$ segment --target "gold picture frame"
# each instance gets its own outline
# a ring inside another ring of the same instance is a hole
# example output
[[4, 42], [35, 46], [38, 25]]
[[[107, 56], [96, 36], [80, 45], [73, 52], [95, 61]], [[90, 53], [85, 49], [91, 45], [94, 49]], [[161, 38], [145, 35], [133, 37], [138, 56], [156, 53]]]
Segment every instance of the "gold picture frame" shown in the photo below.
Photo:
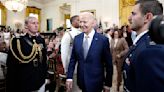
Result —
[[96, 16], [96, 10], [92, 9], [94, 10], [83, 10], [79, 12], [89, 12], [93, 14], [95, 18]]

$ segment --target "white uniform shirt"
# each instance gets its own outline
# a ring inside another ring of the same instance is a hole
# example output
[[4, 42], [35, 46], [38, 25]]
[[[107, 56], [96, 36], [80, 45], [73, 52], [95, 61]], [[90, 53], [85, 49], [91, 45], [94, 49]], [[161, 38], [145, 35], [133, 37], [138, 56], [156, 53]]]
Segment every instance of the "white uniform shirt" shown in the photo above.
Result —
[[[69, 64], [72, 51], [72, 45], [70, 45], [70, 44], [72, 40], [73, 37], [73, 40], [75, 36], [81, 33], [80, 29], [78, 29], [73, 27], [72, 26], [71, 31], [68, 32], [70, 33], [66, 32], [65, 33], [63, 37], [62, 36], [61, 45], [61, 57], [63, 65], [65, 72], [65, 74], [68, 70], [68, 68]], [[76, 74], [77, 73], [76, 68], [74, 73]], [[71, 38], [70, 36], [71, 34]]]

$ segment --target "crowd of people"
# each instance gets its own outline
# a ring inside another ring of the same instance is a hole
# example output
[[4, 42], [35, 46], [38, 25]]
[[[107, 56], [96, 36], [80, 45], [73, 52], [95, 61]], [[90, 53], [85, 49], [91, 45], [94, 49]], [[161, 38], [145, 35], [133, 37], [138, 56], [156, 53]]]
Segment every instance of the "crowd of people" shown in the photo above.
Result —
[[[60, 92], [103, 92], [111, 92], [111, 87], [115, 85], [117, 87], [112, 91], [116, 92], [120, 92], [124, 89], [124, 92], [162, 92], [164, 89], [164, 78], [163, 76], [164, 72], [163, 68], [164, 54], [164, 48], [163, 44], [164, 38], [163, 31], [164, 27], [163, 18], [163, 9], [162, 5], [159, 1], [155, 0], [138, 0], [135, 5], [129, 18], [129, 25], [123, 25], [122, 27], [114, 26], [103, 31], [101, 25], [98, 25], [97, 21], [92, 13], [86, 12], [80, 13], [79, 15], [75, 15], [70, 18], [71, 28], [69, 29], [64, 29], [62, 26], [54, 31], [56, 35], [49, 35], [49, 36], [41, 34], [38, 31], [39, 27], [37, 18], [33, 17], [27, 17], [25, 21], [25, 29], [21, 31], [19, 30], [15, 31], [11, 31], [10, 27], [5, 28], [1, 28], [0, 33], [0, 58], [0, 79], [6, 79], [6, 92], [54, 92], [56, 89]], [[64, 76], [65, 86], [63, 89], [58, 89], [60, 77], [58, 76]], [[112, 84], [114, 79], [116, 79], [116, 83]], [[116, 66], [116, 70], [112, 69]], [[116, 74], [115, 78], [112, 77]], [[123, 84], [123, 88], [121, 87]]]

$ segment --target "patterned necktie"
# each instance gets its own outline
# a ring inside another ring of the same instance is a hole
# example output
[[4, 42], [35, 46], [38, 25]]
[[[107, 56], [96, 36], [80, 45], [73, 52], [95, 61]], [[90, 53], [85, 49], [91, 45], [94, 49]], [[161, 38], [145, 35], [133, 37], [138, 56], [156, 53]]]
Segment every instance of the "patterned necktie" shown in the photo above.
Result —
[[86, 58], [88, 53], [89, 47], [89, 45], [88, 40], [89, 36], [85, 36], [85, 38], [83, 44], [84, 57], [85, 60]]

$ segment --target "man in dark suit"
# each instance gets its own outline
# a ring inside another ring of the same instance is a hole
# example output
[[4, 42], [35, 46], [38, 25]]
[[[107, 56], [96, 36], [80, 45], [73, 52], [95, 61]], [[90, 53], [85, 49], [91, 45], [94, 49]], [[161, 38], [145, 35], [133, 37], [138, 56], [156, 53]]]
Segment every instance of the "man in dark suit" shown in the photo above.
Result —
[[130, 49], [125, 59], [123, 68], [124, 78], [124, 88], [125, 92], [142, 92], [140, 91], [135, 91], [137, 90], [136, 87], [136, 68], [140, 67], [138, 66], [136, 66], [136, 62], [138, 62], [138, 56], [146, 47], [149, 44], [150, 40], [150, 39], [147, 32], [148, 32], [148, 27], [150, 23], [153, 18], [153, 16], [163, 14], [163, 11], [162, 4], [155, 0], [141, 0], [137, 1], [132, 12], [131, 16], [129, 18], [130, 26], [132, 30], [136, 31], [137, 35], [136, 39], [134, 40], [133, 45]]
[[[107, 38], [101, 34], [97, 33], [93, 28], [94, 21], [94, 17], [91, 13], [87, 12], [84, 12], [80, 14], [80, 26], [83, 32], [83, 33], [80, 34], [76, 36], [74, 40], [72, 53], [68, 69], [66, 85], [67, 86], [67, 90], [70, 91], [72, 87], [72, 80], [73, 74], [75, 67], [76, 63], [78, 63], [77, 72], [77, 83], [79, 87], [80, 88], [81, 88], [83, 92], [102, 92], [104, 85], [104, 92], [109, 92], [112, 85], [112, 77], [113, 71], [112, 60], [109, 48], [109, 43]], [[106, 68], [106, 71], [103, 70]]]
[[137, 59], [138, 62], [136, 62], [136, 86], [137, 92], [163, 92], [164, 90], [164, 56], [164, 23], [164, 16], [162, 15], [160, 15], [152, 21], [150, 26], [149, 28], [149, 32], [148, 32], [150, 36], [151, 40], [151, 41], [147, 47], [141, 52]]
[[37, 33], [39, 27], [37, 18], [33, 17], [27, 17], [25, 21], [25, 26], [27, 30], [27, 32], [25, 36], [15, 37], [12, 38], [10, 44], [10, 49], [8, 53], [7, 64], [7, 74], [6, 78], [7, 82], [7, 92], [30, 92], [34, 91], [39, 92], [44, 92], [45, 82], [46, 77], [47, 73], [47, 67], [46, 58], [47, 60], [46, 52], [45, 43], [43, 38]]

